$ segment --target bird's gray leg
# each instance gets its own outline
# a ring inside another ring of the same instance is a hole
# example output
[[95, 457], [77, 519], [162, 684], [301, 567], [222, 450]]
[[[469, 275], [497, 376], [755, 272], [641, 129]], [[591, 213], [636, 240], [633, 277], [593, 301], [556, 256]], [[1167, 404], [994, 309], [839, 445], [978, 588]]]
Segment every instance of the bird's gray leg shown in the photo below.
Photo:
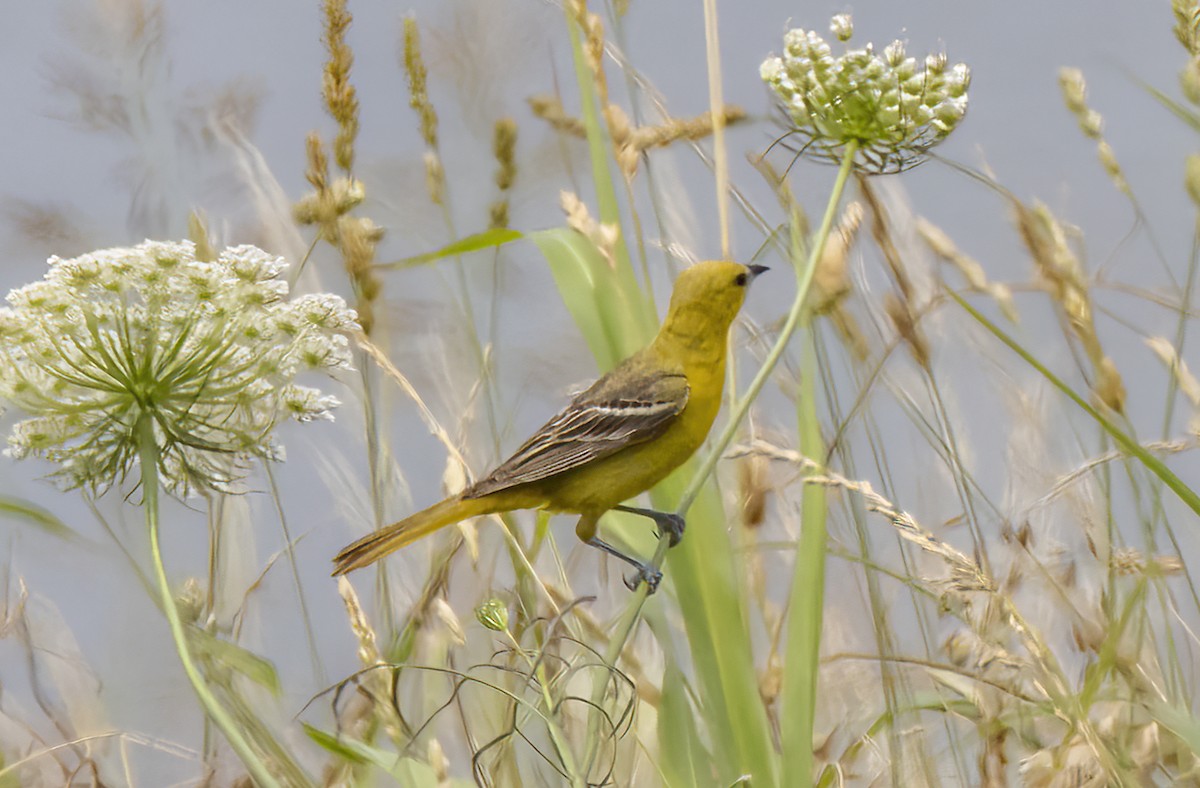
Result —
[[683, 517], [676, 513], [619, 505], [613, 509], [646, 517], [655, 522], [660, 536], [665, 535], [669, 538], [669, 547], [675, 547], [681, 540], [684, 532], [686, 523]]
[[632, 576], [623, 576], [623, 582], [631, 591], [635, 591], [640, 583], [644, 581], [647, 585], [649, 593], [654, 594], [662, 578], [662, 572], [649, 564], [634, 558], [622, 552], [596, 536], [585, 543], [631, 564], [637, 570]]
[[662, 574], [660, 570], [623, 552], [601, 539], [597, 536], [598, 516], [583, 515], [579, 520], [576, 527], [577, 536], [586, 544], [603, 551], [634, 566], [637, 571], [631, 576], [623, 577], [623, 581], [630, 590], [635, 590], [641, 582], [646, 582], [650, 595], [655, 592], [662, 578]]

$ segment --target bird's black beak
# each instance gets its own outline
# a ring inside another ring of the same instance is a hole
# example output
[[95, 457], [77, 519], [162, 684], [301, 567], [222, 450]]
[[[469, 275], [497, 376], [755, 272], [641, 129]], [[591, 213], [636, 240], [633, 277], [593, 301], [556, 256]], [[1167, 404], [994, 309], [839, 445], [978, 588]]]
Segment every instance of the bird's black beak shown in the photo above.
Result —
[[764, 272], [769, 271], [768, 267], [760, 265], [747, 265], [751, 275], [750, 277], [751, 281]]

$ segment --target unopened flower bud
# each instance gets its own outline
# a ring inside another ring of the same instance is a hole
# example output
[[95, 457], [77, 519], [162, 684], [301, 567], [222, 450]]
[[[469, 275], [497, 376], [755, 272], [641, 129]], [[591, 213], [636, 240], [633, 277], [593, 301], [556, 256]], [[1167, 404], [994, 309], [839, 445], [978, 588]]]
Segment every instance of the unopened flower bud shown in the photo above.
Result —
[[838, 40], [844, 42], [850, 39], [853, 34], [853, 22], [850, 14], [839, 14], [832, 17], [830, 28], [831, 31]]
[[507, 606], [499, 599], [494, 597], [489, 599], [477, 608], [475, 612], [477, 620], [486, 628], [493, 631], [504, 632], [508, 630], [509, 616]]

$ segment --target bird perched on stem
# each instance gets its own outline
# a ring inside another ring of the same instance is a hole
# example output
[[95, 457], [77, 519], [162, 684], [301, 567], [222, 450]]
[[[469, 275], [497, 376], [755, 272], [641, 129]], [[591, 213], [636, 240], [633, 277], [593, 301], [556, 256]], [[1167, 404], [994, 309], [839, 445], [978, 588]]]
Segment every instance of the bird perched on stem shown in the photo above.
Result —
[[581, 515], [575, 529], [580, 540], [632, 564], [638, 571], [625, 582], [631, 589], [644, 580], [653, 592], [662, 576], [657, 568], [624, 553], [598, 537], [598, 520], [611, 509], [648, 516], [673, 547], [682, 537], [685, 523], [680, 515], [621, 505], [652, 487], [689, 458], [702, 445], [716, 417], [722, 398], [729, 329], [743, 302], [749, 284], [766, 267], [711, 260], [686, 268], [676, 280], [667, 315], [655, 339], [582, 392], [491, 473], [464, 491], [396, 523], [373, 532], [344, 548], [335, 558], [335, 576], [361, 568], [438, 529], [472, 517], [520, 509], [540, 509]]

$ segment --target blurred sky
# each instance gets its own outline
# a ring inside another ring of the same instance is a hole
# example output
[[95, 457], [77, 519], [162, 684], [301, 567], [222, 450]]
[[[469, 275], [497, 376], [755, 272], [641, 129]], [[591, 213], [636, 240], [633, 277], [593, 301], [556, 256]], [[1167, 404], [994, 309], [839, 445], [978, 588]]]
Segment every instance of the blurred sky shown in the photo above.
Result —
[[[0, 293], [40, 276], [47, 256], [185, 233], [188, 209], [201, 208], [221, 243], [266, 242], [254, 193], [228, 141], [212, 138], [213, 106], [232, 107], [245, 133], [241, 154], [255, 149], [288, 200], [304, 195], [304, 136], [311, 128], [332, 136], [319, 96], [322, 53], [317, 1], [178, 0], [163, 4], [160, 49], [127, 49], [131, 0], [5, 1], [0, 38], [0, 243]], [[1198, 140], [1140, 85], [1144, 82], [1177, 97], [1177, 75], [1186, 57], [1173, 38], [1170, 3], [872, 1], [853, 4], [723, 0], [718, 3], [726, 100], [746, 108], [753, 120], [729, 134], [735, 182], [760, 205], [772, 205], [770, 195], [744, 159], [765, 149], [777, 132], [757, 69], [791, 25], [826, 31], [831, 14], [853, 11], [856, 45], [904, 38], [912, 55], [941, 49], [973, 70], [968, 119], [938, 154], [972, 167], [987, 166], [1021, 200], [1041, 199], [1085, 232], [1089, 266], [1106, 265], [1114, 278], [1156, 287], [1165, 280], [1146, 229], [1138, 227], [1130, 203], [1114, 189], [1060, 98], [1057, 73], [1061, 66], [1081, 67], [1089, 82], [1089, 101], [1106, 119], [1105, 130], [1176, 277], [1183, 277], [1196, 215], [1183, 190], [1183, 162]], [[363, 210], [389, 231], [380, 259], [416, 254], [447, 242], [446, 225], [424, 198], [420, 143], [399, 58], [403, 14], [413, 14], [421, 25], [458, 232], [482, 230], [492, 198], [490, 137], [493, 120], [507, 113], [519, 121], [518, 180], [511, 221], [520, 230], [558, 225], [558, 191], [573, 186], [556, 139], [527, 109], [526, 96], [560, 90], [574, 111], [576, 90], [560, 10], [538, 0], [432, 0], [415, 3], [352, 2], [353, 77], [363, 111], [357, 170], [370, 196]], [[113, 681], [167, 686], [175, 665], [123, 657], [138, 628], [121, 624], [125, 615], [154, 615], [127, 578], [103, 576], [89, 550], [61, 549], [55, 541], [0, 520], [0, 554], [18, 546], [17, 568], [36, 590], [54, 599], [101, 673]], [[519, 375], [552, 381], [550, 404], [569, 386], [595, 373], [560, 304], [530, 310], [526, 319], [507, 324], [552, 288], [532, 248], [507, 255], [516, 273], [499, 281], [514, 362], [507, 380], [520, 425], [535, 426], [548, 412], [536, 395], [519, 390]], [[618, 41], [676, 116], [703, 113], [708, 101], [701, 5], [680, 0], [632, 0]], [[944, 228], [998, 280], [1028, 280], [1031, 268], [996, 194], [936, 161], [896, 178], [920, 212]], [[656, 168], [692, 198], [679, 217], [680, 239], [700, 258], [720, 254], [711, 181], [692, 155], [681, 149], [655, 158]], [[38, 500], [102, 545], [106, 540], [74, 497], [64, 498], [39, 479], [45, 467], [0, 458], [0, 493]], [[428, 332], [445, 318], [435, 273], [387, 280], [396, 323]], [[315, 534], [304, 550], [315, 573], [350, 533], [319, 495], [298, 530]], [[803, 163], [792, 171], [797, 192], [810, 211], [820, 210], [832, 174], [830, 169]], [[173, 536], [174, 564], [191, 573], [203, 566], [204, 534], [201, 518], [190, 536]], [[782, 274], [747, 307], [760, 321], [778, 315], [792, 294]], [[319, 425], [283, 434], [292, 456], [303, 456], [328, 439]], [[1112, 346], [1135, 354], [1131, 369], [1155, 369], [1133, 331], [1111, 333]], [[734, 256], [747, 260], [762, 238], [740, 219], [734, 227]], [[1147, 333], [1170, 333], [1173, 315], [1142, 311], [1139, 324]], [[97, 127], [95, 115], [119, 107], [127, 130]], [[331, 673], [353, 665], [353, 653], [342, 640]], [[312, 234], [302, 230], [281, 253], [301, 252]], [[317, 603], [317, 616], [339, 617], [336, 598]], [[1136, 399], [1140, 388], [1136, 373], [1125, 380]], [[340, 290], [336, 268], [321, 277]], [[500, 442], [511, 449], [521, 436], [507, 433]], [[142, 102], [113, 101], [113, 96], [142, 96]], [[436, 484], [441, 466], [422, 471]]]

